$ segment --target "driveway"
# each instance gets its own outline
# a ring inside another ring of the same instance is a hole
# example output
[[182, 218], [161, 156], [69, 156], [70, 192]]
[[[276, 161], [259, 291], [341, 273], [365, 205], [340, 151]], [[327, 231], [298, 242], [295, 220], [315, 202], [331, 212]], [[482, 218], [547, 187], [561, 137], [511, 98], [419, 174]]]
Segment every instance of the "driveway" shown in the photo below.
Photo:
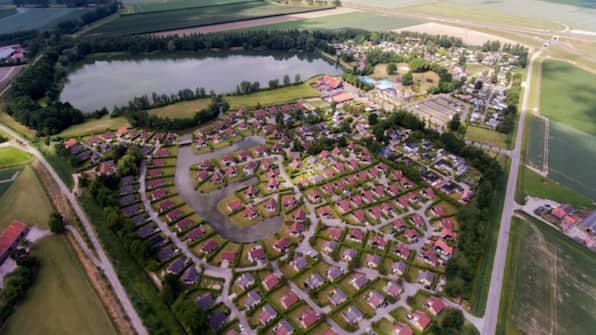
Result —
[[250, 136], [231, 146], [200, 155], [193, 154], [191, 146], [180, 146], [178, 153], [175, 180], [175, 185], [178, 192], [188, 205], [222, 236], [227, 239], [236, 242], [253, 242], [266, 239], [280, 230], [283, 220], [281, 216], [269, 218], [247, 227], [242, 227], [235, 224], [217, 209], [217, 205], [221, 200], [239, 190], [256, 182], [256, 177], [240, 182], [231, 184], [221, 189], [203, 195], [195, 189], [194, 184], [191, 178], [190, 169], [193, 164], [206, 160], [215, 159], [229, 153], [255, 146], [265, 142], [264, 138], [259, 136]]

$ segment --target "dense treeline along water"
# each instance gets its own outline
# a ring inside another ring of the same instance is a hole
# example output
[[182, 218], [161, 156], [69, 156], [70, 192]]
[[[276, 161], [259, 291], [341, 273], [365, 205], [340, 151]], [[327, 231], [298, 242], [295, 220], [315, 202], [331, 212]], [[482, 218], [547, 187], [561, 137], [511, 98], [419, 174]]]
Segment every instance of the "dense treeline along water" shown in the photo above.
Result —
[[124, 106], [134, 97], [147, 94], [150, 98], [152, 93], [165, 94], [175, 93], [181, 89], [202, 87], [208, 92], [212, 90], [217, 94], [233, 93], [241, 81], [259, 82], [261, 88], [266, 88], [270, 80], [279, 78], [280, 84], [285, 75], [289, 76], [293, 83], [297, 73], [304, 80], [318, 74], [340, 74], [342, 69], [317, 55], [309, 53], [267, 52], [269, 53], [211, 53], [173, 56], [167, 55], [144, 57], [118, 57], [94, 58], [72, 69], [60, 97], [61, 101], [70, 103], [84, 112], [90, 112], [106, 107], [111, 110], [113, 106]]

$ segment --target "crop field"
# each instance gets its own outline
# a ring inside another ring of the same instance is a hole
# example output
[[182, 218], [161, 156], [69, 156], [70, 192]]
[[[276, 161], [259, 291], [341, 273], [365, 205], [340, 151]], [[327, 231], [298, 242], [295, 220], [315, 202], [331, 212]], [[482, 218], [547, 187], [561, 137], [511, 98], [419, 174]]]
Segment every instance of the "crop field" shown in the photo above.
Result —
[[497, 330], [497, 334], [589, 334], [596, 326], [596, 312], [593, 307], [596, 303], [596, 289], [590, 284], [596, 282], [596, 259], [589, 250], [555, 230], [541, 223], [530, 222], [514, 219], [511, 231], [511, 241], [508, 252], [506, 270]]
[[264, 2], [248, 2], [221, 6], [216, 6], [176, 11], [171, 11], [122, 16], [112, 22], [108, 23], [93, 30], [88, 34], [135, 34], [156, 32], [230, 22], [240, 21], [264, 17], [306, 12], [330, 8], [321, 6], [316, 7], [302, 6], [293, 6], [277, 5]]
[[254, 0], [125, 0], [124, 3], [127, 14], [132, 14], [152, 12], [159, 11], [178, 10], [190, 8], [203, 7], [222, 5], [245, 2], [256, 1]]
[[4, 194], [0, 198], [0, 228], [7, 226], [12, 220], [17, 219], [27, 223], [36, 225], [40, 227], [47, 227], [47, 222], [49, 215], [52, 210], [52, 206], [44, 188], [31, 166], [26, 166]]
[[594, 109], [594, 98], [596, 95], [596, 75], [564, 62], [548, 60], [544, 60], [543, 64], [540, 100], [540, 113], [551, 120], [560, 122], [583, 132], [596, 136], [596, 109]]
[[596, 199], [596, 180], [595, 176], [596, 166], [596, 137], [576, 130], [572, 128], [556, 122], [550, 122], [548, 159], [549, 165], [549, 178], [578, 191], [588, 196], [593, 199]]
[[28, 292], [24, 302], [18, 305], [14, 313], [8, 320], [5, 328], [2, 333], [7, 335], [26, 334], [68, 334], [113, 335], [118, 334], [94, 289], [88, 281], [86, 275], [75, 254], [64, 237], [58, 236], [50, 236], [40, 241], [33, 249], [33, 255], [37, 256], [41, 262], [40, 271], [34, 285]]
[[538, 116], [532, 115], [530, 119], [529, 126], [529, 139], [528, 143], [526, 159], [527, 159], [527, 164], [541, 171], [544, 169], [545, 147], [546, 143], [545, 136], [546, 126], [547, 120]]
[[0, 34], [9, 33], [22, 30], [39, 29], [49, 28], [63, 21], [75, 19], [86, 13], [89, 9], [83, 8], [19, 8], [17, 14], [12, 15], [0, 18]]
[[396, 17], [369, 12], [353, 12], [349, 13], [336, 15], [316, 18], [312, 18], [267, 25], [251, 28], [253, 30], [259, 30], [264, 29], [268, 30], [299, 29], [361, 29], [375, 31], [391, 30], [415, 25], [422, 22], [413, 18]]

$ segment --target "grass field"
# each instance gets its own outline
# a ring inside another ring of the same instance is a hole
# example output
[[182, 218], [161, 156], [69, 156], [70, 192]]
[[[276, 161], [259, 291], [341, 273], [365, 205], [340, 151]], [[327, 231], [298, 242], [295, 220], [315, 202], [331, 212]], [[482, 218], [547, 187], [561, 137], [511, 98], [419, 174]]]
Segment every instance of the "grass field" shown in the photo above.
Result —
[[199, 7], [204, 7], [237, 3], [253, 1], [255, 0], [180, 0], [126, 0], [124, 1], [126, 13], [133, 14], [159, 11], [176, 10]]
[[529, 165], [540, 170], [544, 169], [545, 141], [545, 135], [546, 119], [531, 115], [529, 120], [528, 133], [527, 135], [529, 140], [527, 146], [526, 160], [528, 165]]
[[73, 137], [82, 136], [95, 133], [100, 132], [107, 129], [111, 129], [115, 130], [123, 126], [130, 127], [129, 123], [125, 117], [120, 117], [112, 118], [108, 116], [105, 116], [99, 119], [90, 119], [86, 122], [76, 125], [72, 126], [58, 134], [59, 136], [66, 137]]
[[596, 93], [596, 75], [586, 71], [567, 63], [558, 61], [547, 60], [543, 62], [541, 93], [540, 98], [540, 110], [542, 115], [554, 121], [560, 122], [583, 132], [596, 136], [596, 111], [594, 108], [594, 104]]
[[14, 8], [6, 7], [8, 8], [0, 8], [0, 19], [5, 17], [13, 15], [16, 13], [16, 9]]
[[549, 141], [549, 152], [548, 156], [549, 166], [549, 177], [558, 182], [582, 193], [596, 200], [596, 179], [595, 175], [596, 167], [596, 137], [576, 130], [572, 128], [556, 122], [550, 122]]
[[19, 123], [15, 120], [9, 115], [3, 112], [3, 107], [0, 101], [0, 122], [12, 129], [24, 137], [31, 139], [35, 138], [36, 131], [23, 125]]
[[26, 166], [4, 194], [0, 198], [0, 228], [6, 227], [12, 220], [17, 219], [29, 224], [41, 227], [47, 227], [47, 220], [52, 210], [52, 206], [44, 188], [31, 166]]
[[264, 91], [242, 96], [228, 96], [224, 98], [229, 104], [232, 110], [242, 107], [255, 107], [257, 104], [266, 105], [280, 104], [294, 102], [300, 98], [315, 97], [319, 97], [319, 92], [308, 84], [312, 81], [310, 80], [302, 84], [290, 86], [278, 89]]
[[398, 17], [383, 15], [371, 12], [355, 12], [349, 13], [310, 19], [305, 19], [250, 28], [253, 30], [262, 30], [305, 29], [345, 29], [349, 28], [356, 29], [361, 29], [375, 31], [380, 31], [396, 29], [422, 23], [422, 21], [410, 18]]
[[526, 195], [546, 199], [550, 199], [561, 203], [570, 204], [578, 208], [596, 208], [596, 204], [595, 201], [584, 195], [564, 185], [558, 183], [549, 178], [545, 178], [525, 167], [522, 167], [519, 175], [518, 186], [518, 201], [522, 202]]
[[88, 34], [134, 34], [156, 32], [215, 24], [219, 23], [232, 22], [263, 17], [297, 13], [327, 8], [327, 7], [288, 6], [276, 5], [265, 2], [248, 2], [228, 5], [189, 9], [185, 10], [148, 13], [141, 15], [131, 15], [123, 16], [92, 31]]
[[19, 165], [24, 164], [31, 161], [33, 157], [28, 153], [13, 147], [0, 147], [0, 168], [4, 168]]
[[596, 258], [589, 250], [555, 230], [541, 223], [523, 221], [515, 218], [511, 230], [511, 240], [509, 247], [497, 329], [497, 334], [590, 334], [596, 326], [596, 314], [593, 307], [596, 303], [596, 289], [592, 283], [596, 282]]
[[51, 334], [66, 334], [109, 335], [118, 334], [94, 289], [88, 281], [86, 275], [75, 254], [64, 237], [60, 236], [50, 236], [40, 241], [33, 249], [33, 254], [41, 260], [41, 268], [34, 285], [28, 292], [25, 301], [18, 305], [14, 313], [8, 320], [6, 326], [2, 333], [6, 335], [28, 334], [32, 335]]
[[510, 141], [509, 137], [505, 134], [499, 132], [484, 128], [473, 126], [468, 126], [465, 135], [466, 139], [476, 142], [493, 146], [506, 149], [509, 149], [510, 145]]
[[11, 182], [7, 181], [11, 179], [16, 172], [22, 170], [22, 167], [14, 167], [12, 168], [0, 169], [0, 181], [5, 181], [5, 182], [0, 183], [0, 199], [4, 193], [9, 189], [13, 182]]
[[89, 11], [89, 9], [83, 8], [26, 8], [24, 9], [19, 9], [19, 13], [11, 16], [4, 17], [0, 19], [0, 34], [9, 33], [22, 30], [41, 29], [49, 28], [63, 21], [71, 20], [79, 17]]
[[36, 147], [42, 154], [48, 162], [51, 165], [62, 180], [69, 188], [73, 188], [74, 182], [72, 176], [74, 170], [69, 160], [67, 160], [59, 156], [55, 151], [54, 146], [47, 146], [43, 143], [36, 143]]
[[207, 98], [205, 99], [200, 99], [189, 101], [180, 102], [175, 104], [152, 109], [148, 111], [150, 115], [154, 115], [163, 118], [167, 117], [172, 118], [191, 118], [200, 110], [209, 106], [211, 99]]

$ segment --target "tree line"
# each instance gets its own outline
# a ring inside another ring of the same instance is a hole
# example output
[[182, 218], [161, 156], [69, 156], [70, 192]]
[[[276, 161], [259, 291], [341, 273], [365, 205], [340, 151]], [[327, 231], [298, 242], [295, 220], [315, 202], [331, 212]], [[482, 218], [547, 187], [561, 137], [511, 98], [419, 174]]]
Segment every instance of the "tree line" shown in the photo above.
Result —
[[39, 271], [40, 263], [36, 257], [28, 255], [20, 250], [14, 250], [12, 255], [15, 259], [18, 265], [15, 270], [4, 277], [3, 286], [2, 290], [0, 290], [0, 328], [13, 312], [17, 304], [22, 301], [30, 287], [32, 286]]

